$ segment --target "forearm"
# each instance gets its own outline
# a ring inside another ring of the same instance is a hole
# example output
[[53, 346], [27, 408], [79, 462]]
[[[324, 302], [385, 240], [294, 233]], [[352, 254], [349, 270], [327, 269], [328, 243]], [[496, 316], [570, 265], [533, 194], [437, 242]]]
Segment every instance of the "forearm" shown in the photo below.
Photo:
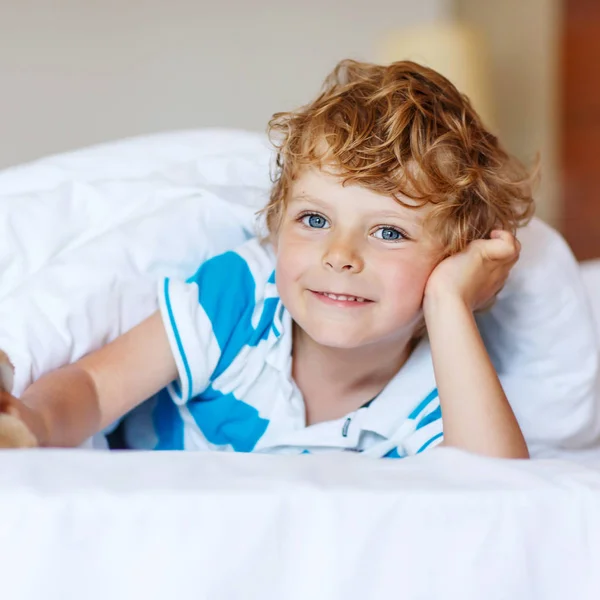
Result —
[[92, 435], [103, 429], [156, 393], [177, 377], [177, 367], [161, 317], [158, 312], [105, 346], [81, 358], [78, 362], [45, 375], [30, 386], [18, 400], [17, 413], [27, 413], [20, 415], [42, 446], [77, 446]]
[[482, 455], [511, 458], [528, 458], [527, 447], [513, 412], [508, 402], [480, 335], [470, 308], [457, 297], [449, 295], [434, 295], [427, 298], [424, 304], [425, 317], [430, 341], [435, 374], [443, 417], [445, 445], [458, 447]]
[[84, 369], [74, 364], [46, 374], [26, 389], [20, 399], [32, 411], [30, 425], [41, 446], [51, 446], [68, 447], [77, 446], [103, 427], [97, 392], [92, 378]]

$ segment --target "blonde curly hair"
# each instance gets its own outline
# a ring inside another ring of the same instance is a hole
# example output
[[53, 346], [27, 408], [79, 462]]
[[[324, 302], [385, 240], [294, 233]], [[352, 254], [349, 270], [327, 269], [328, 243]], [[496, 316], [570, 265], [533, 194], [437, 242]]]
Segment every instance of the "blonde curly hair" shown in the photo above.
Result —
[[[343, 184], [357, 184], [377, 193], [393, 197], [407, 207], [434, 205], [427, 219], [440, 239], [445, 256], [460, 251], [472, 240], [487, 237], [493, 229], [503, 229], [513, 232], [531, 218], [534, 208], [532, 194], [538, 168], [531, 173], [501, 147], [496, 137], [485, 128], [467, 97], [461, 94], [449, 80], [431, 69], [409, 61], [397, 62], [384, 66], [343, 59], [325, 80], [321, 94], [311, 103], [295, 111], [276, 113], [269, 123], [268, 132], [277, 150], [276, 168], [269, 202], [264, 211], [269, 232], [276, 235], [293, 180], [306, 167], [333, 168]], [[413, 200], [409, 205], [403, 197]]]

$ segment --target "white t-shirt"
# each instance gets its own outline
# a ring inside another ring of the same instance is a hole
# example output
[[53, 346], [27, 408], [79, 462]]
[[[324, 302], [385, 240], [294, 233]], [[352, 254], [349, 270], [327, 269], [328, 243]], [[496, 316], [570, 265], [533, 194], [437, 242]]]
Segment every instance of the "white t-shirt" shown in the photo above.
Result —
[[304, 400], [291, 375], [292, 349], [292, 321], [277, 292], [274, 269], [275, 259], [272, 249], [253, 238], [237, 249], [209, 259], [186, 283], [165, 279], [159, 290], [160, 307], [179, 374], [178, 379], [128, 416], [126, 423], [126, 437], [129, 447], [141, 449], [172, 449], [280, 453], [297, 453], [348, 450], [378, 457], [402, 457], [418, 453], [439, 444], [443, 438], [441, 413], [428, 342], [421, 341], [401, 370], [377, 397], [359, 409], [339, 419], [306, 426]]

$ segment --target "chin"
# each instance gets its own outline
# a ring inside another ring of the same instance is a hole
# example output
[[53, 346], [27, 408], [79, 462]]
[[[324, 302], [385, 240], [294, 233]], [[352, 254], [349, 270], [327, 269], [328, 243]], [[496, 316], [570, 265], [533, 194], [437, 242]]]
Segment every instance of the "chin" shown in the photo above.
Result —
[[344, 349], [354, 349], [366, 345], [370, 342], [370, 338], [365, 338], [364, 334], [359, 334], [340, 324], [325, 326], [314, 326], [305, 328], [301, 326], [303, 330], [313, 341], [322, 346], [326, 347]]

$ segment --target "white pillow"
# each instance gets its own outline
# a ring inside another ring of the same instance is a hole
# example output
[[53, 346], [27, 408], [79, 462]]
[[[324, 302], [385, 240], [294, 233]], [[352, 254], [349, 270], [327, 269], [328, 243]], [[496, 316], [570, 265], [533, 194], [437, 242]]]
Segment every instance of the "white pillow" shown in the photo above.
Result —
[[600, 341], [600, 259], [587, 261], [581, 264], [581, 269], [583, 282], [587, 292], [595, 322], [598, 338]]
[[202, 260], [238, 244], [254, 233], [255, 211], [267, 201], [270, 151], [263, 135], [235, 131], [207, 130], [152, 136], [103, 145], [49, 158], [0, 173], [0, 346], [9, 354], [16, 368], [14, 393], [19, 394], [35, 378], [98, 347], [142, 320], [156, 309], [155, 280], [161, 276], [187, 277]]
[[532, 453], [538, 456], [556, 456], [566, 451], [583, 449], [598, 445], [600, 440], [598, 340], [580, 270], [568, 246], [557, 232], [542, 222], [535, 219], [517, 235], [522, 243], [521, 256], [495, 306], [489, 312], [477, 317], [481, 332], [509, 399], [518, 418]]
[[[236, 131], [206, 130], [159, 135], [118, 142], [49, 158], [0, 173], [0, 348], [7, 352], [16, 366], [14, 393], [19, 394], [35, 378], [98, 347], [134, 325], [156, 309], [155, 280], [161, 276], [188, 277], [202, 260], [237, 245], [255, 232], [255, 212], [268, 198], [271, 152], [263, 135]], [[600, 427], [596, 406], [598, 351], [578, 267], [561, 236], [537, 220], [521, 232], [522, 257], [492, 311], [479, 317], [480, 327], [533, 452], [543, 456], [565, 449], [581, 448], [598, 442]]]

